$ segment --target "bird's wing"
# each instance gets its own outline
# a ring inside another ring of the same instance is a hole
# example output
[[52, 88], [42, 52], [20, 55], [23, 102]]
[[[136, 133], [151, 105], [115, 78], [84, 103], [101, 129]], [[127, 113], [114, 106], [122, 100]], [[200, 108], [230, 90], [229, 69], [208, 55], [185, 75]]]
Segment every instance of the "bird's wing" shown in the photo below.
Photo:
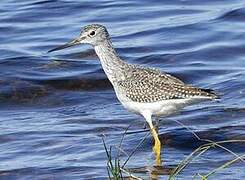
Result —
[[127, 78], [132, 78], [132, 79], [141, 81], [141, 80], [146, 78], [153, 79], [156, 81], [160, 81], [163, 82], [168, 83], [185, 84], [181, 80], [169, 74], [165, 73], [162, 72], [157, 69], [152, 68], [148, 68], [134, 65], [129, 65], [131, 66], [130, 71], [124, 71], [128, 73], [125, 74]]
[[133, 101], [138, 102], [153, 102], [172, 99], [181, 99], [197, 97], [209, 98], [211, 99], [216, 97], [216, 95], [204, 89], [201, 89], [187, 85], [178, 79], [170, 75], [161, 73], [153, 69], [139, 68], [141, 69], [130, 70], [132, 71], [125, 74], [125, 79], [117, 82], [118, 88], [123, 92], [124, 92], [127, 97]]

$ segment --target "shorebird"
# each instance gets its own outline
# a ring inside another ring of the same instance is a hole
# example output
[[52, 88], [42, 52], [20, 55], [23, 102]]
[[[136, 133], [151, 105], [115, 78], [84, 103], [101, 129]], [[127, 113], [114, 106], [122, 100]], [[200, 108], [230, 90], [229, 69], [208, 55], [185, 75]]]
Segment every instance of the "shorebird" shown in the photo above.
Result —
[[153, 151], [154, 151], [156, 158], [156, 164], [161, 166], [161, 143], [159, 139], [158, 134], [152, 122], [152, 116], [166, 116], [178, 111], [188, 105], [207, 100], [212, 100], [219, 97], [212, 90], [199, 88], [186, 84], [179, 79], [171, 75], [152, 68], [143, 67], [139, 65], [130, 64], [122, 60], [118, 55], [112, 44], [109, 34], [105, 26], [98, 24], [91, 24], [85, 26], [82, 30], [79, 36], [72, 41], [48, 51], [51, 52], [67, 48], [75, 45], [84, 44], [89, 44], [93, 46], [97, 55], [99, 58], [103, 69], [114, 89], [117, 97], [124, 107], [130, 111], [143, 116], [149, 125], [154, 141]]

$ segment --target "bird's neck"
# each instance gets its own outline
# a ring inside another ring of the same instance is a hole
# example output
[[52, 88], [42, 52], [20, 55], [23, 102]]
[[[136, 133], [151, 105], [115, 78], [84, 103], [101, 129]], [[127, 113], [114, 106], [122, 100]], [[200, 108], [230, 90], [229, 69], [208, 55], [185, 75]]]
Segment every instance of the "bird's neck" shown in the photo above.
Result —
[[120, 59], [112, 45], [113, 44], [109, 41], [111, 40], [107, 40], [95, 46], [95, 51], [99, 58], [101, 62], [103, 69], [106, 74], [108, 78], [111, 82], [113, 85], [113, 82], [119, 80], [120, 77], [123, 70], [122, 69], [125, 63]]

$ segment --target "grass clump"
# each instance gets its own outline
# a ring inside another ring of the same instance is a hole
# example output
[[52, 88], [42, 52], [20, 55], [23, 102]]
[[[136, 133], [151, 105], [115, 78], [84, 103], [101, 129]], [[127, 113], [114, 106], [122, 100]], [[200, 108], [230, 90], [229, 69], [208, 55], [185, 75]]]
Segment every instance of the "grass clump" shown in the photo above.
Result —
[[109, 179], [113, 179], [118, 180], [123, 179], [120, 163], [120, 158], [117, 156], [113, 161], [112, 154], [112, 147], [110, 146], [108, 150], [108, 146], [107, 148], [104, 138], [102, 138], [105, 151], [106, 151], [107, 159], [107, 170], [109, 178]]
[[[128, 130], [131, 125], [129, 126], [128, 126], [123, 134], [121, 139], [119, 145], [115, 147], [117, 149], [117, 153], [115, 157], [113, 157], [112, 150], [112, 146], [111, 146], [108, 148], [105, 141], [104, 137], [102, 137], [103, 145], [106, 152], [107, 160], [107, 170], [109, 179], [117, 180], [128, 179], [135, 179], [140, 180], [142, 179], [138, 177], [129, 172], [125, 167], [129, 161], [136, 151], [145, 140], [146, 138], [150, 133], [146, 133], [146, 134], [138, 144], [129, 155], [120, 147], [122, 147], [122, 143]], [[121, 153], [122, 153], [127, 156], [127, 158], [121, 165], [120, 157], [121, 157]], [[127, 175], [127, 177], [123, 176], [123, 174]]]

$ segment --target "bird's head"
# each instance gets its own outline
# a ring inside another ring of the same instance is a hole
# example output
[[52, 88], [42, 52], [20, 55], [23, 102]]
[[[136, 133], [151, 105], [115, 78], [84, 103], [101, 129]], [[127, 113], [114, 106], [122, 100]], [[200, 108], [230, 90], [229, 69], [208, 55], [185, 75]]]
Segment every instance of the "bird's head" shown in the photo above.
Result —
[[63, 45], [57, 47], [48, 51], [49, 52], [57, 51], [63, 49], [76, 45], [83, 44], [91, 44], [92, 46], [96, 46], [100, 44], [109, 39], [109, 35], [107, 30], [103, 25], [97, 24], [89, 24], [91, 25], [87, 25], [82, 29], [80, 34], [79, 37], [78, 37], [71, 41]]

